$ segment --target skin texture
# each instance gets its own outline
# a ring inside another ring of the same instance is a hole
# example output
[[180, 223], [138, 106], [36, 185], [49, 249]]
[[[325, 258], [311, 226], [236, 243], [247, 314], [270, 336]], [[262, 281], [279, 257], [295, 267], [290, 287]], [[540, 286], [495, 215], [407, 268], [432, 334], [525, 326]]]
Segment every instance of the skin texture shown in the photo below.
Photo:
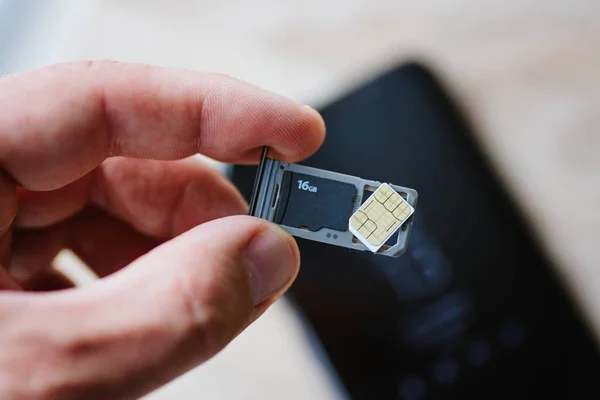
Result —
[[[275, 157], [294, 163], [316, 152], [324, 138], [324, 124], [318, 113], [295, 102], [225, 76], [133, 64], [88, 61], [58, 65], [0, 80], [0, 348], [0, 399], [137, 398], [211, 358], [256, 319], [291, 285], [299, 269], [299, 253], [294, 239], [268, 222], [245, 216], [247, 207], [239, 192], [220, 174], [194, 154], [200, 153], [223, 162], [256, 163], [261, 146], [269, 145]], [[53, 258], [64, 247], [73, 251], [102, 279], [87, 288], [75, 288], [67, 278], [51, 268]]]

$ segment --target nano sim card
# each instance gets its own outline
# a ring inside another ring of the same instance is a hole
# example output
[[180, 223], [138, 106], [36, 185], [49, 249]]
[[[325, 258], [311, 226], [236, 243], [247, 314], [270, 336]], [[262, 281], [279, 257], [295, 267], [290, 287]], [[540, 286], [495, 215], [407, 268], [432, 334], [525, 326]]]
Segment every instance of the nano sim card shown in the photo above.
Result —
[[389, 185], [384, 183], [373, 193], [370, 197], [349, 219], [349, 230], [370, 250], [375, 253], [382, 247], [385, 243], [402, 225], [414, 212], [413, 207], [407, 202], [395, 191]]

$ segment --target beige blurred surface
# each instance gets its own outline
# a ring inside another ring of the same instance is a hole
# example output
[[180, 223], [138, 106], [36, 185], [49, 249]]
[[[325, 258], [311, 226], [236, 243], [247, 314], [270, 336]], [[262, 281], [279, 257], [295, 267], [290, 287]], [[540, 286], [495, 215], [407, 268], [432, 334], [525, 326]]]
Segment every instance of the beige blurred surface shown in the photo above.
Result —
[[[26, 69], [58, 61], [83, 58], [108, 58], [126, 61], [136, 61], [227, 73], [316, 106], [328, 101], [363, 80], [408, 57], [417, 56], [432, 65], [471, 117], [481, 140], [501, 174], [535, 226], [571, 291], [596, 329], [600, 334], [600, 254], [598, 250], [600, 219], [600, 4], [597, 0], [551, 1], [447, 1], [317, 0], [191, 1], [89, 0], [85, 2], [63, 1], [65, 8], [56, 10], [31, 27], [29, 40], [37, 45], [19, 49], [12, 68]], [[281, 302], [215, 360], [151, 396], [157, 398], [245, 399], [324, 399], [337, 398], [288, 305]]]

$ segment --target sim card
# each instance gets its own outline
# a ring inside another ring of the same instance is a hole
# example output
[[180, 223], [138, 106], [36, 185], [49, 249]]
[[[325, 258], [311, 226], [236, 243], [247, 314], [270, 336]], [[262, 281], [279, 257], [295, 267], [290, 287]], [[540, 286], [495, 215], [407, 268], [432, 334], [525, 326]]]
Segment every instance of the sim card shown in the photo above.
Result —
[[356, 250], [368, 250], [374, 253], [388, 256], [397, 257], [406, 251], [418, 195], [415, 189], [360, 178], [353, 176], [295, 164], [281, 162], [267, 157], [268, 149], [264, 148], [257, 172], [250, 204], [249, 214], [275, 223], [294, 236], [301, 238], [344, 247]]
[[377, 189], [364, 204], [350, 217], [349, 224], [349, 229], [367, 248], [373, 252], [377, 252], [384, 244], [410, 217], [414, 212], [414, 208], [405, 200], [388, 184], [383, 183]]

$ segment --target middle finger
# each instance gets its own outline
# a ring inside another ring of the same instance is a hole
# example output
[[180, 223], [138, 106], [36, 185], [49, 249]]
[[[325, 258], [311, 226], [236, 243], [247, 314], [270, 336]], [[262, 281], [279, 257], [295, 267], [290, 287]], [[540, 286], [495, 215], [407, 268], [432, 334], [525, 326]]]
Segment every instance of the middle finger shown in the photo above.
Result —
[[184, 160], [171, 162], [123, 158], [113, 158], [106, 161], [96, 170], [72, 184], [55, 191], [43, 192], [28, 192], [20, 197], [19, 209], [15, 223], [19, 228], [38, 228], [48, 226], [72, 215], [83, 208], [87, 202], [97, 205], [131, 225], [142, 233], [153, 237], [166, 238], [179, 234], [201, 223], [214, 219], [235, 214], [242, 214], [246, 212], [246, 203], [237, 189], [217, 170], [196, 156]]

